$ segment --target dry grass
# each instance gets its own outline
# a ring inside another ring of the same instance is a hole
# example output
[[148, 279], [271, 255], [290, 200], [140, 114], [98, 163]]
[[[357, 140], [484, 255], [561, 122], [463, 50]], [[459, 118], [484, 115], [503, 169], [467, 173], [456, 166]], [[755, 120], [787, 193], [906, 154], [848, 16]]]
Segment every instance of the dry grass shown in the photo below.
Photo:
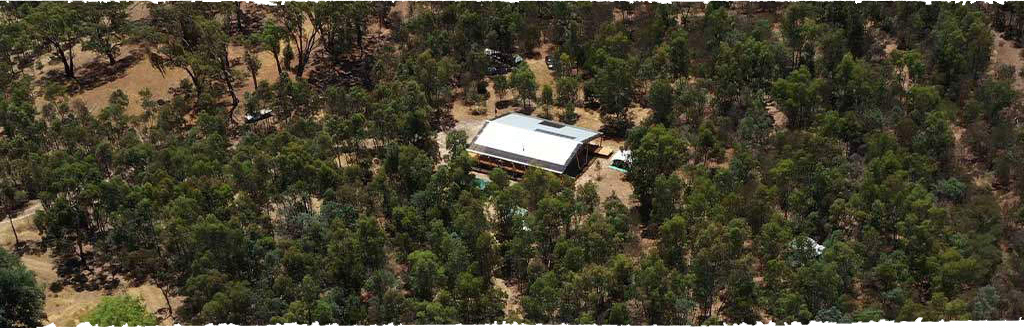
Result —
[[536, 49], [539, 54], [538, 58], [526, 58], [525, 61], [530, 69], [533, 71], [537, 85], [537, 95], [539, 99], [544, 86], [548, 85], [554, 88], [554, 77], [551, 70], [548, 69], [544, 58], [553, 50], [554, 46], [555, 45], [547, 43], [541, 45]]
[[[79, 319], [98, 304], [103, 296], [128, 294], [141, 298], [148, 311], [154, 313], [167, 306], [159, 289], [152, 285], [146, 284], [136, 287], [130, 287], [125, 283], [112, 290], [76, 291], [71, 287], [66, 287], [57, 293], [50, 291], [48, 286], [59, 279], [53, 264], [55, 260], [47, 253], [41, 254], [26, 254], [21, 256], [21, 260], [29, 270], [34, 273], [38, 284], [45, 290], [45, 298], [44, 310], [47, 316], [45, 324], [53, 323], [59, 326], [73, 326], [79, 324]], [[42, 238], [32, 222], [33, 216], [41, 207], [38, 201], [33, 201], [15, 219], [15, 227], [22, 242], [38, 242]], [[13, 250], [14, 238], [10, 228], [9, 222], [2, 222], [2, 228], [0, 232], [0, 246], [7, 250]], [[180, 299], [172, 298], [172, 305], [176, 307], [181, 305]], [[170, 320], [164, 320], [163, 325], [171, 325]]]
[[[110, 95], [115, 91], [120, 90], [128, 95], [130, 103], [127, 109], [127, 114], [134, 115], [142, 114], [141, 99], [139, 92], [146, 89], [150, 90], [154, 99], [170, 99], [170, 88], [178, 86], [181, 80], [188, 78], [186, 73], [181, 69], [168, 68], [163, 75], [147, 60], [142, 60], [127, 70], [124, 77], [90, 90], [73, 97], [84, 102], [87, 107], [94, 112], [97, 112], [107, 105]], [[135, 50], [137, 47], [125, 47], [129, 50]]]
[[[1001, 64], [1011, 65], [1019, 71], [1024, 69], [1024, 61], [1021, 56], [1021, 48], [1016, 46], [1014, 42], [1004, 39], [1001, 33], [997, 33], [993, 31], [993, 42], [994, 40], [993, 51], [991, 61], [993, 63], [990, 67], [990, 71], [996, 69]], [[1018, 90], [1024, 90], [1024, 82], [1020, 78], [1016, 78], [1014, 84], [1014, 88]]]
[[397, 13], [401, 19], [406, 19], [409, 17], [411, 10], [412, 3], [408, 1], [397, 1], [393, 7], [392, 5], [391, 12], [393, 13]]
[[[183, 69], [168, 68], [163, 75], [147, 60], [143, 59], [128, 69], [122, 77], [77, 95], [72, 99], [78, 99], [84, 102], [86, 106], [95, 112], [107, 105], [110, 95], [117, 90], [120, 90], [128, 95], [130, 102], [127, 110], [128, 114], [137, 115], [142, 113], [140, 92], [146, 89], [150, 90], [154, 99], [170, 99], [170, 89], [179, 85], [181, 81], [189, 78]], [[269, 52], [261, 52], [257, 56], [262, 63], [261, 68], [257, 75], [257, 80], [264, 80], [273, 82], [277, 80], [277, 73], [273, 57]], [[251, 92], [255, 89], [253, 85], [250, 73], [243, 67], [235, 67], [243, 73], [236, 89], [237, 96], [242, 99], [246, 92]], [[228, 49], [229, 56], [233, 59], [243, 56], [244, 50], [241, 46], [233, 46]], [[121, 58], [127, 57], [129, 51], [138, 50], [137, 47], [129, 46]]]
[[[182, 80], [189, 78], [183, 70], [169, 67], [163, 74], [149, 63], [148, 59], [142, 58], [129, 67], [115, 79], [111, 81], [77, 94], [71, 98], [80, 100], [93, 111], [97, 112], [107, 105], [110, 96], [115, 90], [120, 90], [128, 95], [130, 102], [127, 110], [128, 114], [137, 115], [142, 113], [140, 91], [149, 89], [155, 99], [170, 99], [170, 88], [177, 87]], [[83, 51], [79, 45], [74, 50], [75, 54], [76, 74], [82, 75], [86, 73], [83, 68], [89, 66], [107, 66], [106, 58], [93, 52]], [[37, 79], [44, 79], [48, 76], [63, 72], [63, 65], [58, 61], [50, 61], [48, 56], [43, 56], [37, 63], [40, 69], [30, 70], [26, 72]], [[257, 79], [273, 82], [277, 80], [278, 75], [273, 57], [269, 52], [262, 52], [256, 55], [262, 63]], [[243, 73], [236, 89], [239, 98], [255, 89], [252, 82], [251, 75], [243, 65], [234, 67]], [[135, 3], [129, 7], [129, 17], [133, 20], [146, 19], [150, 13], [145, 3]], [[122, 54], [116, 58], [120, 61], [134, 54], [140, 56], [141, 49], [135, 45], [122, 46]], [[240, 62], [244, 49], [240, 46], [231, 46], [228, 50], [230, 59]], [[306, 72], [311, 72], [314, 67], [309, 67]], [[236, 111], [237, 116], [241, 117], [241, 111]]]
[[505, 317], [513, 317], [523, 312], [520, 302], [520, 290], [515, 286], [509, 286], [504, 279], [496, 278], [492, 278], [492, 281], [497, 288], [501, 290], [507, 295], [504, 310]]
[[788, 120], [787, 116], [777, 108], [777, 106], [773, 104], [765, 105], [765, 108], [769, 115], [771, 115], [773, 119], [773, 124], [775, 128], [783, 128], [787, 125]]

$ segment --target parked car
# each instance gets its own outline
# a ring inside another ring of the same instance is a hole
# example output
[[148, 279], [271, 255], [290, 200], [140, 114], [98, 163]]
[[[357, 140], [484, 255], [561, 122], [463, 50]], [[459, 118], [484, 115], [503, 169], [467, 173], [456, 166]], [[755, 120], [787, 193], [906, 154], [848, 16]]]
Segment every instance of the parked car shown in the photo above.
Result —
[[247, 113], [245, 116], [245, 123], [254, 123], [263, 120], [272, 116], [272, 110], [267, 109], [263, 109], [256, 113]]
[[619, 171], [623, 172], [627, 172], [631, 163], [631, 150], [620, 150], [613, 155], [610, 159], [611, 164], [608, 166]]
[[557, 64], [557, 60], [549, 55], [548, 55], [546, 56], [545, 57], [545, 62], [549, 70], [555, 70], [556, 64]]
[[494, 69], [489, 68], [488, 73], [492, 75], [497, 74], [503, 74], [511, 71], [513, 66], [514, 67], [525, 61], [521, 55], [505, 53], [487, 48], [484, 52], [491, 60], [491, 65]]
[[512, 71], [512, 68], [508, 66], [504, 65], [497, 64], [495, 65], [489, 66], [487, 69], [487, 74], [490, 75], [499, 75], [506, 74]]

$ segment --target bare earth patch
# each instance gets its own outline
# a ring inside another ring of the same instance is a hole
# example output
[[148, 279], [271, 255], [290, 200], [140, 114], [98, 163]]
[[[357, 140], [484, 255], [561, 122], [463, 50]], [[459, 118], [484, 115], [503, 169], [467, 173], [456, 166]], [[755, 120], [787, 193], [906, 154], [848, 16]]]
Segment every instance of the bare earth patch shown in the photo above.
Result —
[[[171, 98], [170, 89], [179, 85], [181, 81], [189, 78], [183, 69], [171, 68], [166, 69], [164, 75], [147, 60], [143, 59], [127, 70], [123, 77], [84, 92], [72, 98], [82, 100], [92, 111], [97, 112], [108, 104], [109, 96], [118, 89], [124, 92], [129, 98], [127, 114], [132, 115], [142, 115], [141, 98], [138, 93], [145, 89], [149, 89], [154, 99], [167, 99]], [[269, 52], [262, 52], [257, 55], [262, 64], [256, 79], [275, 82], [278, 76], [273, 57]], [[244, 100], [244, 93], [254, 91], [251, 75], [243, 66], [235, 68], [244, 73], [239, 81], [236, 90], [238, 97]], [[229, 47], [229, 56], [233, 59], [243, 57], [243, 48], [238, 46]], [[126, 47], [126, 55], [130, 49], [136, 51], [136, 47]], [[235, 111], [240, 115], [241, 111]]]
[[[1017, 69], [1017, 71], [1024, 69], [1024, 60], [1022, 60], [1021, 53], [1022, 48], [1016, 46], [1013, 41], [1004, 39], [1001, 33], [997, 33], [993, 31], [993, 44], [992, 63], [994, 64], [989, 67], [994, 70], [1000, 64], [1004, 64], [1012, 66]], [[1014, 84], [1014, 88], [1018, 90], [1024, 90], [1024, 81], [1016, 77]]]
[[143, 19], [149, 17], [149, 8], [147, 4], [143, 2], [137, 2], [131, 4], [128, 9], [129, 19], [133, 21]]
[[[71, 98], [81, 100], [92, 112], [98, 112], [107, 105], [110, 96], [115, 90], [120, 90], [127, 94], [130, 102], [127, 109], [127, 114], [134, 115], [142, 114], [140, 91], [148, 88], [154, 99], [170, 99], [170, 88], [177, 87], [183, 79], [188, 79], [187, 75], [182, 69], [168, 68], [163, 74], [153, 66], [144, 57], [129, 67], [117, 78], [75, 95]], [[91, 65], [108, 65], [105, 57], [89, 51], [82, 51], [81, 46], [74, 47], [76, 74], [82, 75], [86, 73], [82, 68]], [[279, 77], [273, 57], [269, 52], [260, 52], [256, 55], [262, 64], [256, 79], [276, 82]], [[39, 69], [31, 69], [26, 72], [41, 80], [46, 80], [45, 76], [63, 72], [63, 66], [59, 61], [49, 60], [49, 56], [42, 56], [38, 62]], [[234, 67], [242, 73], [236, 89], [237, 95], [240, 99], [244, 99], [244, 93], [254, 91], [251, 75], [243, 64]], [[139, 20], [148, 18], [149, 10], [145, 3], [134, 3], [128, 9], [130, 20]], [[125, 45], [117, 58], [120, 61], [142, 50], [136, 45]], [[230, 59], [240, 61], [244, 51], [242, 46], [230, 46], [228, 50]], [[241, 117], [241, 111], [236, 110], [237, 116]], [[312, 66], [306, 71], [312, 71]]]
[[[625, 173], [616, 170], [609, 167], [610, 163], [610, 159], [604, 158], [593, 158], [587, 169], [576, 179], [576, 186], [582, 186], [589, 182], [593, 182], [601, 199], [605, 199], [614, 196], [628, 206], [633, 206], [637, 204], [633, 198], [633, 188], [625, 179]], [[622, 142], [614, 140], [603, 140], [601, 143], [603, 147], [608, 147], [618, 151], [622, 146]]]

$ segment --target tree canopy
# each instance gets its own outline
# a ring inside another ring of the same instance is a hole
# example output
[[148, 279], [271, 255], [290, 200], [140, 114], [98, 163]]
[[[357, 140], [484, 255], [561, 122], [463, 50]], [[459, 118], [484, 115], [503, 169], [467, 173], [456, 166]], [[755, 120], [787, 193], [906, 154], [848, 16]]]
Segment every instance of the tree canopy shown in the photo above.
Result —
[[5, 295], [0, 300], [0, 324], [6, 327], [23, 328], [40, 326], [46, 316], [43, 310], [44, 295], [42, 290], [35, 280], [34, 274], [25, 267], [17, 256], [4, 249], [0, 249], [0, 294]]

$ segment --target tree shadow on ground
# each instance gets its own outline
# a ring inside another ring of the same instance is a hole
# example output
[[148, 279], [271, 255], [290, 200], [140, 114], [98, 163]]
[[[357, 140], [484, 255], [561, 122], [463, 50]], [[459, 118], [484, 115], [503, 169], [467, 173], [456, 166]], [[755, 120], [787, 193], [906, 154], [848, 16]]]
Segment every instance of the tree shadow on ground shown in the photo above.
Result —
[[360, 86], [367, 89], [372, 88], [372, 80], [370, 75], [373, 65], [373, 57], [367, 56], [360, 58], [353, 58], [356, 56], [347, 56], [349, 57], [334, 60], [318, 57], [312, 60], [312, 69], [309, 74], [309, 82], [320, 89], [325, 89], [329, 86], [333, 85], [352, 86]]
[[538, 51], [534, 48], [523, 52], [522, 56], [527, 59], [532, 59], [530, 60], [536, 59], [540, 59], [541, 57], [541, 52]]
[[142, 60], [144, 54], [139, 50], [135, 50], [111, 64], [101, 57], [76, 69], [75, 75], [78, 76], [74, 79], [67, 78], [63, 73], [63, 69], [54, 69], [46, 72], [43, 76], [45, 81], [52, 81], [63, 84], [67, 86], [67, 94], [72, 95], [76, 95], [95, 88], [124, 77], [127, 75], [127, 70]]
[[535, 111], [536, 107], [531, 104], [526, 104], [525, 106], [521, 107], [516, 111], [518, 112], [526, 115], [530, 115]]
[[262, 6], [249, 6], [243, 3], [241, 13], [242, 15], [240, 23], [234, 8], [229, 13], [228, 21], [226, 25], [228, 35], [234, 36], [241, 35], [249, 35], [255, 31], [259, 31], [263, 26], [263, 18], [271, 13], [271, 12]]
[[93, 265], [87, 264], [96, 262], [94, 254], [90, 252], [86, 252], [81, 258], [74, 256], [67, 256], [56, 259], [55, 264], [58, 279], [49, 286], [50, 290], [54, 292], [58, 292], [66, 287], [70, 287], [79, 292], [83, 291], [110, 290], [117, 288], [121, 284], [121, 280], [113, 275], [109, 274], [106, 270], [99, 269]]
[[372, 73], [375, 62], [374, 56], [387, 39], [385, 35], [364, 35], [361, 47], [352, 49], [346, 54], [334, 57], [328, 55], [311, 58], [310, 69], [308, 81], [322, 90], [331, 85], [360, 86], [366, 89], [372, 89], [374, 82], [372, 78]]
[[500, 100], [495, 103], [495, 107], [498, 109], [504, 109], [510, 107], [515, 102], [512, 100]]
[[14, 246], [14, 253], [19, 256], [30, 255], [40, 255], [45, 253], [46, 249], [42, 242], [38, 241], [28, 241], [22, 240]]

